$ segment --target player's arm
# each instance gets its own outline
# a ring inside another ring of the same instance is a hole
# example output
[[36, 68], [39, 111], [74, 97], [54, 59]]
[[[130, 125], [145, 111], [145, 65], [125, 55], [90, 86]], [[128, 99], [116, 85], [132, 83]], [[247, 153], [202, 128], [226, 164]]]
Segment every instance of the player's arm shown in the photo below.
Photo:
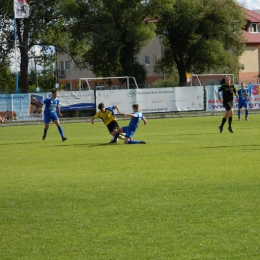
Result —
[[96, 113], [92, 118], [91, 123], [94, 124], [94, 120], [98, 118], [100, 113], [100, 112]]
[[234, 92], [236, 97], [238, 97], [238, 91], [237, 93], [235, 86], [234, 88]]
[[118, 106], [116, 105], [114, 106], [115, 108], [118, 112], [118, 114], [121, 114], [121, 112]]
[[144, 121], [144, 124], [147, 124], [147, 121], [145, 117], [144, 116], [142, 120]]
[[222, 98], [220, 94], [222, 91], [220, 88], [218, 91], [218, 99], [221, 100], [222, 100]]
[[62, 117], [63, 116], [60, 111], [60, 107], [57, 105], [56, 109], [59, 116]]
[[124, 116], [135, 117], [133, 118], [137, 117], [136, 114], [129, 113], [126, 113], [122, 115]]
[[43, 104], [47, 104], [50, 103], [50, 98], [49, 100], [48, 98], [44, 100], [43, 103]]

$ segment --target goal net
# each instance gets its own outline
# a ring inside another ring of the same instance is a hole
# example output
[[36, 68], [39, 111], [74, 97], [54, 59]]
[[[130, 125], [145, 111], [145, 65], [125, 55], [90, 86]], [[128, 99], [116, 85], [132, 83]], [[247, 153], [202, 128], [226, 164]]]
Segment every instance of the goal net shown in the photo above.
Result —
[[235, 84], [234, 79], [234, 74], [191, 74], [190, 79], [190, 86], [196, 86], [215, 85], [219, 85], [221, 84], [221, 80], [227, 76], [230, 76], [232, 80], [231, 84], [232, 83]]
[[95, 82], [94, 88], [98, 90], [104, 89], [105, 87], [105, 82], [107, 82], [109, 80], [113, 82], [116, 82], [116, 84], [114, 84], [108, 85], [112, 88], [110, 89], [121, 89], [122, 87], [121, 83], [124, 79], [125, 80], [125, 84], [124, 82], [125, 88], [129, 89], [130, 87], [130, 81], [131, 79], [134, 83], [134, 88], [138, 88], [137, 81], [136, 83], [135, 77], [125, 76], [121, 76], [123, 77], [107, 77], [89, 78], [79, 78], [79, 89], [80, 91], [84, 89], [83, 86], [84, 82], [86, 84], [87, 88], [88, 89], [90, 90], [91, 89], [90, 84], [91, 81]]

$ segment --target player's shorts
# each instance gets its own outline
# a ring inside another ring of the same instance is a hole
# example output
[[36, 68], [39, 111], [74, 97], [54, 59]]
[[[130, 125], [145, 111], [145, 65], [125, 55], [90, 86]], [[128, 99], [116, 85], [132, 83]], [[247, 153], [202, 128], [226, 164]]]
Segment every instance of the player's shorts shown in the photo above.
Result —
[[228, 110], [232, 109], [233, 105], [233, 101], [231, 101], [225, 102], [224, 100], [223, 105], [226, 111], [230, 111]]
[[119, 127], [117, 121], [115, 120], [111, 121], [107, 126], [107, 127], [109, 131], [109, 133], [112, 133], [114, 129], [117, 129]]
[[124, 134], [125, 132], [125, 137], [129, 138], [133, 138], [132, 137], [134, 134], [136, 130], [136, 129], [129, 128], [129, 126], [124, 126], [123, 129]]
[[245, 100], [241, 101], [240, 101], [238, 105], [238, 108], [241, 109], [242, 107], [247, 108], [248, 108], [248, 102]]
[[58, 114], [50, 114], [48, 115], [44, 115], [44, 123], [47, 124], [51, 122], [51, 120], [54, 121], [59, 120], [58, 116], [56, 115]]

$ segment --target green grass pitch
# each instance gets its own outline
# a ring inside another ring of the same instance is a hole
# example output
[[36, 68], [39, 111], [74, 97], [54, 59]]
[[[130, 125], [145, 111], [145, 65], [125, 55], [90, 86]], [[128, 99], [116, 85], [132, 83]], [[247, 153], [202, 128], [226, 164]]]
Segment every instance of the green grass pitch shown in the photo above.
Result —
[[[102, 122], [61, 123], [68, 141], [62, 142], [55, 124], [51, 124], [46, 141], [42, 142], [43, 125], [9, 126], [0, 125], [0, 147], [1, 151], [0, 178], [0, 260], [70, 259], [112, 260], [125, 259], [141, 260], [156, 259], [160, 260], [169, 259], [185, 260], [208, 259], [251, 260], [260, 259], [260, 172], [259, 168], [260, 148], [260, 114], [251, 114], [248, 122], [243, 120], [238, 123], [236, 115], [233, 121], [234, 134], [228, 133], [226, 124], [221, 135], [218, 130], [222, 116], [211, 116], [182, 118], [148, 119], [148, 125], [141, 123], [133, 139], [146, 141], [147, 145], [124, 145], [122, 139], [116, 144], [108, 144], [111, 138]], [[128, 121], [119, 121], [120, 126], [127, 125]]]

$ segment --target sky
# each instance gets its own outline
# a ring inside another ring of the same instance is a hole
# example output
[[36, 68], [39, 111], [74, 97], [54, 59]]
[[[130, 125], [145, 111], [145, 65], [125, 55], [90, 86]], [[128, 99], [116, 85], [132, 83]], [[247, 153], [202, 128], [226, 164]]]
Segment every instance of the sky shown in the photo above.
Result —
[[260, 10], [260, 0], [237, 0], [238, 3], [243, 5], [246, 8], [250, 10]]

